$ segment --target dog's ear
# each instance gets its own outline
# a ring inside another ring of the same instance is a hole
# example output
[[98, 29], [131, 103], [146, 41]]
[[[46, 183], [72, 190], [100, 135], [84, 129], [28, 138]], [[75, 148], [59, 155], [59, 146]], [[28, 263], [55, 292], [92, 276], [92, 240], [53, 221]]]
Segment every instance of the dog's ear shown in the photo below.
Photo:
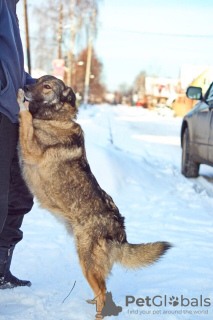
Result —
[[61, 96], [61, 98], [60, 96], [62, 102], [66, 102], [72, 105], [72, 107], [75, 107], [76, 106], [75, 101], [76, 103], [76, 98], [75, 94], [72, 89], [73, 88], [68, 87], [64, 87], [66, 88], [62, 91]]

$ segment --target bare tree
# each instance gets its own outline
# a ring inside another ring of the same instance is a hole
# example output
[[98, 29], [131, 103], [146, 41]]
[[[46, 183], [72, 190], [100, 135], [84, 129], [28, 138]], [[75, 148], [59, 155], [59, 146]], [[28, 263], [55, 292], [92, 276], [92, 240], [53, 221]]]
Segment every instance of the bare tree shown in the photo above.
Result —
[[92, 7], [99, 2], [94, 0], [47, 0], [40, 6], [34, 5], [34, 15], [37, 20], [37, 24], [38, 28], [37, 33], [39, 35], [37, 39], [37, 44], [35, 49], [36, 53], [36, 64], [39, 68], [44, 69], [49, 72], [51, 68], [51, 60], [57, 58], [58, 42], [57, 44], [58, 36], [60, 9], [61, 5], [63, 5], [63, 16], [61, 38], [62, 36], [61, 43], [62, 57], [68, 57], [71, 67], [72, 65], [74, 48], [76, 36], [79, 32], [86, 24], [91, 14]]
[[[106, 91], [104, 84], [102, 82], [102, 72], [103, 66], [99, 59], [98, 58], [94, 50], [92, 50], [91, 68], [90, 79], [89, 101], [90, 102], [92, 103], [97, 102], [102, 102], [104, 98], [104, 95]], [[73, 80], [73, 86], [75, 91], [79, 93], [82, 97], [84, 96], [86, 67], [87, 55], [88, 48], [85, 48], [79, 55], [77, 60], [76, 62], [76, 66], [74, 75]]]
[[145, 86], [146, 72], [144, 71], [142, 71], [136, 78], [134, 82], [134, 91], [140, 95], [141, 96], [143, 96], [145, 93]]

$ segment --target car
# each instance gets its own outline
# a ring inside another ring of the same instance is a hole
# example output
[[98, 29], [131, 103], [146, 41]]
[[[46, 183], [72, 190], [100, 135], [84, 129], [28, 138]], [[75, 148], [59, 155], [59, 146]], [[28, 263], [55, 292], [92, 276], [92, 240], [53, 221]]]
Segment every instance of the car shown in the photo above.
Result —
[[195, 105], [193, 109], [184, 116], [181, 128], [181, 136], [182, 158], [182, 163], [181, 168], [182, 174], [186, 177], [192, 177], [194, 178], [198, 176], [200, 164], [205, 164], [213, 166], [213, 81], [204, 96], [202, 90], [202, 88], [190, 86], [186, 92], [186, 96], [191, 99], [195, 100], [199, 100]]

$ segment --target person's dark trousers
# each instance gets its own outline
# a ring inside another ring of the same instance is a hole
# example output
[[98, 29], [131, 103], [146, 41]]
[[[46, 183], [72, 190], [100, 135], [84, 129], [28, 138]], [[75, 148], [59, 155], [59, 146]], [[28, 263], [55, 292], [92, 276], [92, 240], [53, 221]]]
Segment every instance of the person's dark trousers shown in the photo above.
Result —
[[30, 211], [33, 205], [33, 198], [25, 183], [22, 178], [19, 163], [17, 146], [19, 125], [13, 123], [4, 115], [0, 112], [0, 248], [3, 247], [9, 249], [18, 243], [22, 239], [23, 235], [20, 229], [25, 214]]

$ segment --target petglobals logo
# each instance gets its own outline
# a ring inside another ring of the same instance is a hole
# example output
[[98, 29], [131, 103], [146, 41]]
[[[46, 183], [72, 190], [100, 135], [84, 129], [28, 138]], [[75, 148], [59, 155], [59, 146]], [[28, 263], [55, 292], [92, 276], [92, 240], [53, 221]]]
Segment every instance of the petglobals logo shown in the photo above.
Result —
[[128, 307], [133, 306], [141, 307], [145, 306], [150, 307], [178, 307], [176, 306], [183, 307], [210, 307], [211, 305], [210, 298], [204, 298], [201, 294], [199, 297], [193, 298], [189, 298], [182, 295], [180, 297], [174, 296], [169, 296], [165, 295], [163, 296], [157, 295], [153, 297], [146, 296], [145, 298], [141, 298], [141, 297], [136, 299], [134, 296], [126, 296], [126, 304], [124, 304]]

